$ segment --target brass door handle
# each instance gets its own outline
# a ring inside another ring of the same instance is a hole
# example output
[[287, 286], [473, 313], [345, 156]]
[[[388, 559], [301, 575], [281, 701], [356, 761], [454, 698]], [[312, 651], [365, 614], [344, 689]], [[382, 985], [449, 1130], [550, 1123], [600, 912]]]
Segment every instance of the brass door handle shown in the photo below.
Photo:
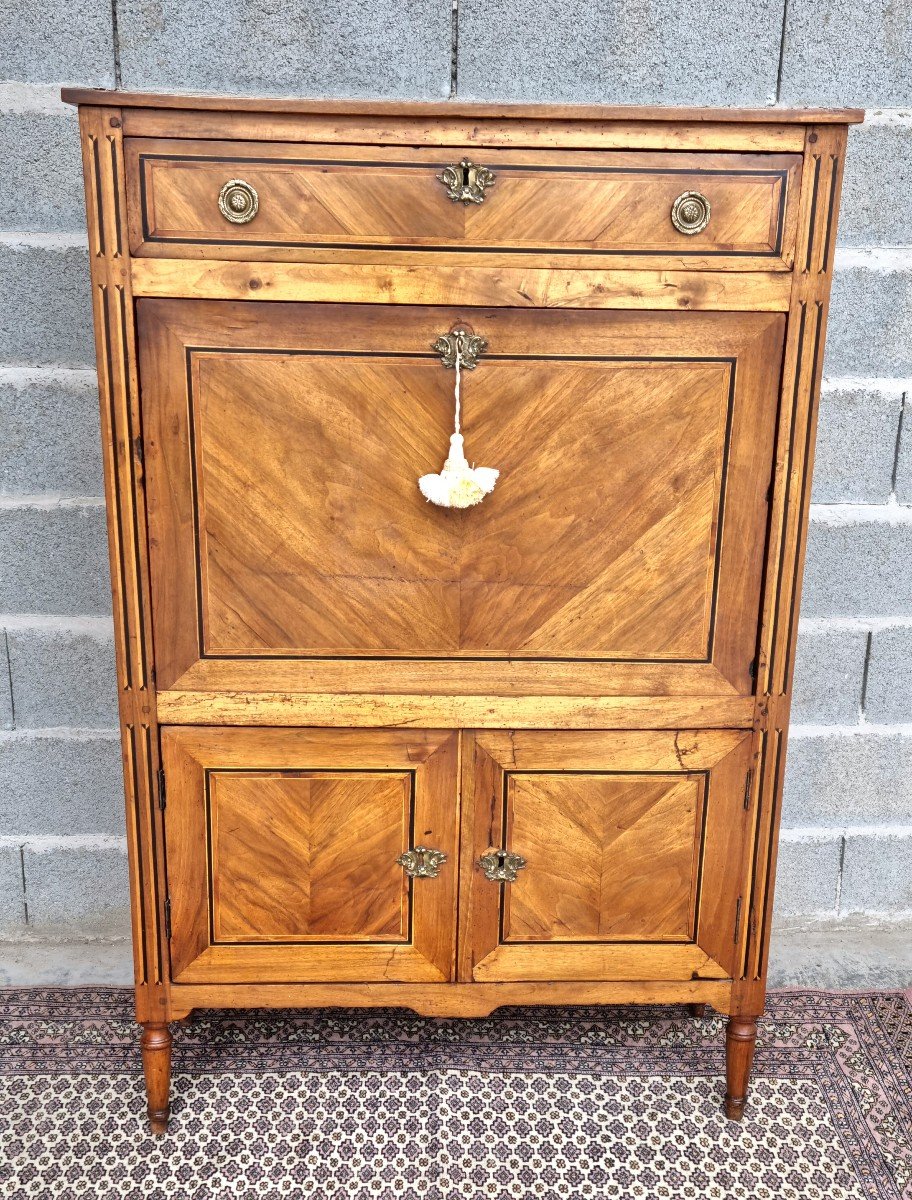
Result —
[[488, 880], [494, 882], [512, 882], [516, 880], [518, 871], [526, 867], [526, 860], [521, 856], [505, 850], [500, 849], [489, 851], [478, 860], [478, 865]]
[[446, 188], [447, 194], [451, 201], [466, 204], [480, 204], [484, 201], [486, 188], [493, 186], [495, 182], [494, 172], [487, 168], [474, 163], [467, 158], [463, 158], [459, 163], [447, 166], [437, 178]]
[[258, 209], [258, 195], [254, 187], [242, 179], [233, 179], [226, 182], [221, 188], [218, 198], [218, 204], [220, 211], [227, 221], [238, 224], [244, 224], [249, 222], [256, 216]]
[[408, 850], [399, 855], [396, 861], [405, 871], [410, 878], [437, 878], [441, 867], [447, 860], [447, 854], [438, 850], [420, 846]]
[[674, 201], [671, 210], [671, 220], [675, 228], [680, 232], [687, 235], [694, 235], [703, 231], [709, 223], [711, 212], [710, 202], [706, 196], [699, 192], [691, 191], [680, 194]]

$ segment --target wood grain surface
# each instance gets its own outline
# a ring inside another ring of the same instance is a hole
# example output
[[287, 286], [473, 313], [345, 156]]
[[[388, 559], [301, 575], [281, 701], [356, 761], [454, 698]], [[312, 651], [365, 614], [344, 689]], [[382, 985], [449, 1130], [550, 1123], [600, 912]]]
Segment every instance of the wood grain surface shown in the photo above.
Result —
[[699, 777], [623, 774], [525, 774], [517, 772], [506, 777], [506, 844], [524, 856], [528, 866], [504, 892], [502, 935], [503, 942], [658, 941], [691, 940], [702, 825], [703, 780]]
[[[740, 269], [787, 269], [791, 263], [794, 228], [792, 196], [801, 159], [799, 155], [604, 153], [497, 150], [483, 157], [495, 177], [481, 204], [452, 203], [439, 177], [444, 168], [475, 151], [422, 152], [414, 149], [298, 145], [140, 138], [126, 141], [131, 184], [130, 233], [132, 253], [220, 258], [223, 248], [245, 244], [258, 253], [269, 247], [288, 247], [296, 258], [324, 245], [337, 250], [391, 247], [498, 251], [503, 259], [519, 253], [555, 251], [597, 255], [663, 256], [682, 265], [690, 259], [736, 257]], [[239, 176], [258, 193], [258, 212], [248, 224], [232, 224], [219, 212], [218, 197], [223, 184]], [[693, 236], [679, 232], [671, 221], [674, 199], [691, 190], [704, 194], [712, 207], [708, 227]]]
[[396, 858], [409, 847], [412, 812], [411, 778], [407, 772], [337, 773], [287, 770], [214, 772], [208, 776], [214, 939], [219, 942], [288, 941], [408, 941], [410, 887]]

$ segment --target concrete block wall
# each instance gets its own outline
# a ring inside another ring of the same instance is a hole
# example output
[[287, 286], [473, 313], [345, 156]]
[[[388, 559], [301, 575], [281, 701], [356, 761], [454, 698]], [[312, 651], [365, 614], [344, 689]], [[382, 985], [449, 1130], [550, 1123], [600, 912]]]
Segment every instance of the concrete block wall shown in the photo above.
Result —
[[825, 374], [778, 884], [777, 925], [805, 942], [829, 933], [852, 962], [883, 932], [909, 930], [912, 916], [912, 336], [912, 6], [876, 0], [860, 11], [837, 0], [704, 0], [691, 5], [658, 7], [641, 0], [439, 0], [252, 3], [243, 8], [197, 0], [85, 0], [78, 9], [37, 0], [6, 9], [0, 48], [0, 158], [10, 165], [0, 199], [0, 825], [0, 938], [23, 978], [96, 980], [110, 968], [128, 974], [128, 918], [121, 789], [86, 249], [76, 118], [56, 97], [61, 83], [143, 89], [340, 96], [735, 105], [865, 105], [868, 124], [851, 135]]

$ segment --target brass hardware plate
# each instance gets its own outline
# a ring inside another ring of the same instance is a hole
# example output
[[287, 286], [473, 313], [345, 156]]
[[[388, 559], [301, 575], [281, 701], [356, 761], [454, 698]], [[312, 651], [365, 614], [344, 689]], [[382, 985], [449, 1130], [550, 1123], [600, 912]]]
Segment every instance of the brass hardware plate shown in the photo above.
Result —
[[418, 846], [399, 855], [396, 861], [405, 871], [410, 878], [437, 878], [441, 867], [447, 860], [447, 855], [441, 851]]
[[680, 232], [687, 235], [694, 235], [703, 231], [709, 223], [711, 212], [709, 200], [701, 193], [692, 191], [683, 193], [674, 200], [671, 210], [671, 220], [675, 228]]
[[445, 368], [454, 368], [458, 351], [460, 367], [469, 370], [474, 369], [477, 364], [479, 356], [486, 350], [488, 343], [484, 338], [464, 329], [459, 329], [441, 335], [430, 345], [440, 355], [442, 364]]
[[447, 166], [437, 178], [443, 183], [447, 190], [447, 194], [451, 201], [466, 204], [480, 204], [485, 200], [485, 189], [495, 184], [495, 175], [490, 169], [473, 163], [467, 158], [463, 158], [459, 163]]
[[516, 880], [518, 871], [526, 867], [526, 861], [522, 856], [503, 850], [490, 850], [477, 861], [487, 880], [494, 882], [512, 882]]
[[238, 179], [226, 181], [219, 192], [218, 203], [220, 211], [225, 218], [232, 223], [243, 224], [250, 222], [256, 215], [258, 210], [258, 195], [255, 189], [246, 181]]

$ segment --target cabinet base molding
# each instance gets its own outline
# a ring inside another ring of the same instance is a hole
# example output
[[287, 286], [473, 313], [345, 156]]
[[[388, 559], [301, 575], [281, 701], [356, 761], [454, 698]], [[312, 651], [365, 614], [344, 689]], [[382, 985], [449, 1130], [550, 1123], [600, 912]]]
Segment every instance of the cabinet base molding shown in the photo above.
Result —
[[407, 1008], [422, 1016], [448, 1018], [483, 1017], [504, 1006], [565, 1005], [708, 1004], [722, 1015], [730, 1012], [732, 987], [731, 981], [637, 982], [541, 982], [490, 984], [323, 984], [173, 985], [170, 990], [170, 1020], [182, 1020], [197, 1008], [215, 1009], [308, 1007], [390, 1008]]

